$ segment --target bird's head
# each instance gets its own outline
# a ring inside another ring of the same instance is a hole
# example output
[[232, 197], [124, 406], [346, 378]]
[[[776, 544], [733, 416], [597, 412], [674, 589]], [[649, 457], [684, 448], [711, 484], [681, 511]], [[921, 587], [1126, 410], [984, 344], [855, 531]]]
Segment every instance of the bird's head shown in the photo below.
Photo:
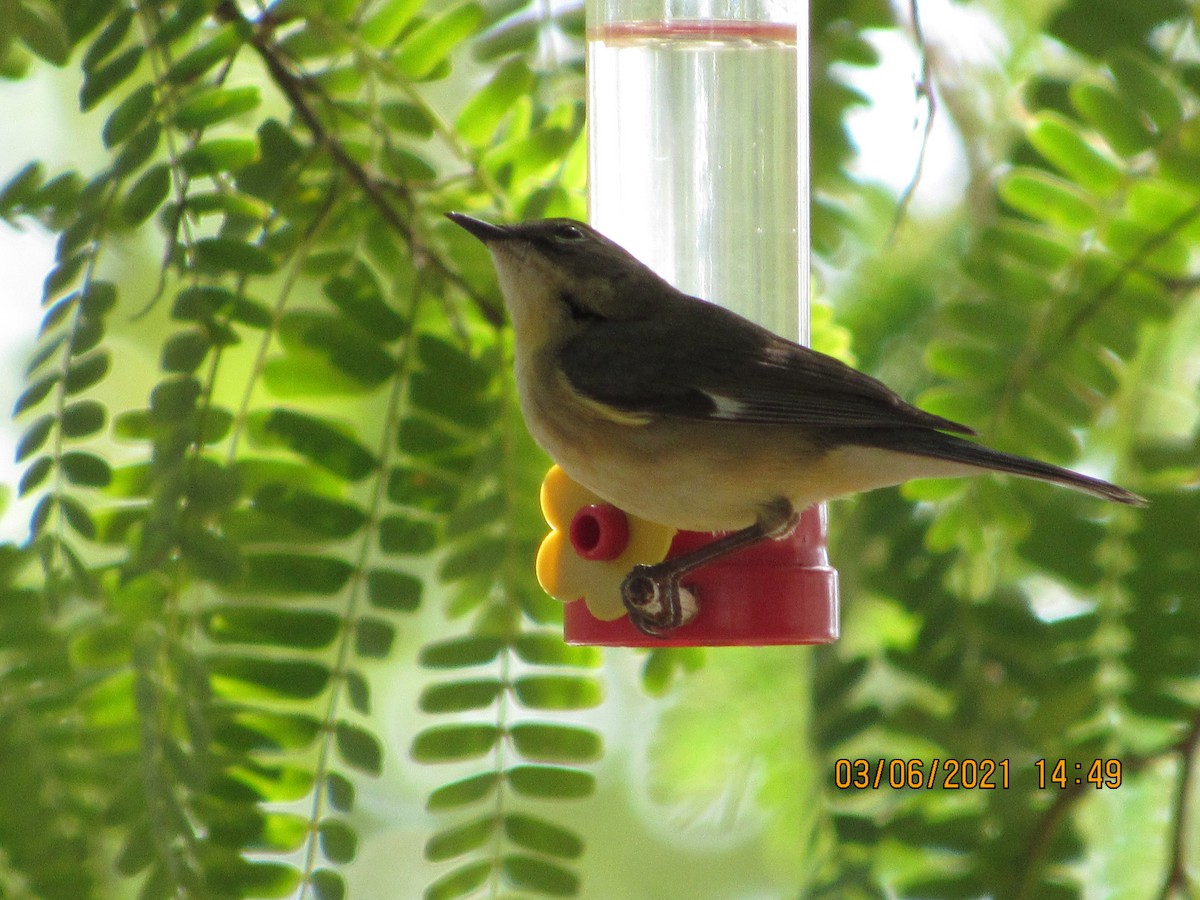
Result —
[[543, 344], [556, 338], [565, 340], [582, 328], [599, 321], [629, 320], [650, 315], [645, 298], [659, 296], [667, 284], [623, 248], [581, 222], [565, 218], [546, 219], [505, 226], [492, 224], [454, 211], [446, 216], [484, 243], [492, 255], [501, 288], [518, 338]]

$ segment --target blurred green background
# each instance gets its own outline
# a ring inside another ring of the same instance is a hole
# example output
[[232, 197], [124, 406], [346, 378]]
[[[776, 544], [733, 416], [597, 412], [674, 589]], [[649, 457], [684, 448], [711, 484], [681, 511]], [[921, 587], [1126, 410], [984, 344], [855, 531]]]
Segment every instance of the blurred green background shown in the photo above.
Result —
[[[1116, 509], [1059, 489], [1002, 479], [919, 484], [832, 503], [830, 553], [842, 576], [843, 638], [831, 647], [641, 651], [563, 647], [558, 609], [533, 581], [532, 558], [544, 531], [535, 498], [547, 462], [525, 433], [512, 391], [509, 342], [488, 257], [441, 217], [448, 208], [509, 220], [585, 212], [584, 23], [578, 5], [386, 1], [15, 0], [0, 7], [4, 398], [13, 402], [5, 545], [0, 546], [0, 895], [16, 897], [688, 897], [1182, 897], [1194, 894], [1196, 741], [1200, 735], [1199, 493], [1200, 63], [1195, 5], [1181, 1], [920, 3], [920, 41], [907, 4], [814, 2], [812, 12], [814, 343], [876, 375], [921, 406], [972, 425], [993, 445], [1109, 477], [1151, 498], [1146, 510]], [[837, 789], [836, 759], [1008, 760], [1010, 785], [993, 790]], [[934, 92], [934, 124], [923, 176], [906, 204], [930, 107], [916, 87]], [[1120, 785], [1086, 778], [1093, 760], [1120, 760]], [[1062, 783], [1038, 786], [1036, 760], [1065, 761]]]

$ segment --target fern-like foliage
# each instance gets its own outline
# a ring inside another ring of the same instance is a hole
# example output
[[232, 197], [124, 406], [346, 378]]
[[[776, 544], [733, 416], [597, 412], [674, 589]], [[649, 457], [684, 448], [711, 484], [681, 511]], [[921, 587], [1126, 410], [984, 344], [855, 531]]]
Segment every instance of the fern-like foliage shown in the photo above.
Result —
[[[31, 551], [41, 563], [43, 588], [17, 587], [4, 615], [34, 646], [13, 649], [7, 667], [17, 681], [25, 655], [45, 666], [38, 698], [13, 689], [0, 739], [7, 746], [53, 742], [36, 704], [66, 704], [77, 750], [73, 788], [59, 787], [62, 753], [35, 754], [14, 778], [47, 786], [27, 811], [45, 821], [31, 836], [72, 848], [70, 873], [48, 865], [20, 828], [9, 827], [4, 859], [15, 880], [46, 896], [107, 896], [113, 878], [137, 884], [141, 896], [345, 896], [345, 868], [357, 855], [357, 782], [381, 774], [389, 756], [378, 734], [368, 667], [393, 655], [398, 619], [423, 602], [429, 558], [445, 539], [489, 522], [490, 535], [445, 561], [446, 576], [490, 606], [501, 590], [515, 610], [503, 631], [505, 666], [524, 652], [533, 665], [570, 664], [580, 653], [553, 660], [542, 636], [527, 636], [515, 585], [531, 597], [528, 544], [503, 533], [508, 515], [532, 522], [527, 499], [518, 511], [490, 507], [472, 491], [498, 454], [483, 435], [497, 422], [506, 363], [498, 342], [499, 306], [484, 256], [438, 223], [443, 209], [507, 203], [528, 213], [577, 206], [580, 170], [563, 169], [562, 156], [580, 142], [579, 102], [558, 90], [535, 91], [536, 33], [498, 44], [504, 30], [476, 3], [422, 10], [421, 4], [281, 2], [256, 8], [215, 0], [109, 2], [17, 4], [23, 47], [56, 64], [79, 57], [81, 110], [100, 115], [108, 164], [94, 175], [47, 177], [33, 164], [8, 182], [0, 209], [8, 219], [33, 216], [63, 233], [45, 291], [46, 317], [16, 414], [23, 418], [21, 494], [37, 494]], [[549, 723], [516, 725], [511, 703], [552, 710], [598, 699], [596, 683], [548, 673], [504, 682], [514, 694], [492, 712], [525, 759], [533, 760], [599, 752], [594, 734]], [[424, 87], [451, 72], [451, 60], [470, 39], [502, 65], [486, 85], [449, 109], [436, 105]], [[116, 350], [108, 329], [113, 314], [170, 322], [155, 376]], [[148, 232], [157, 235], [159, 272], [151, 282], [127, 293], [108, 277], [120, 248]], [[515, 809], [500, 823], [516, 847], [563, 856], [563, 831]], [[498, 866], [527, 887], [548, 876], [541, 857], [506, 854]], [[560, 783], [505, 765], [513, 790], [554, 795]], [[499, 538], [509, 580], [494, 590], [461, 570], [490, 568]], [[115, 377], [150, 384], [133, 404], [108, 386]]]
[[[1089, 803], [1103, 790], [1119, 791], [1162, 762], [1176, 763], [1169, 793], [1156, 796], [1154, 807], [1173, 810], [1158, 839], [1166, 850], [1124, 880], [1155, 896], [1188, 891], [1186, 810], [1197, 735], [1194, 554], [1190, 525], [1197, 515], [1195, 491], [1176, 490], [1196, 477], [1195, 438], [1185, 433], [1164, 449], [1143, 403], [1158, 336], [1185, 317], [1193, 298], [1200, 162], [1193, 140], [1200, 112], [1193, 63], [1160, 55], [1140, 42], [1144, 29], [1105, 49], [1106, 61], [1069, 80], [1043, 80], [1030, 85], [1026, 137], [997, 183], [998, 214], [969, 239], [926, 362], [940, 382], [922, 397], [924, 407], [972, 424], [1007, 449], [1069, 464], [1089, 459], [1151, 486], [1149, 509], [1134, 514], [1121, 509], [1096, 520], [1094, 502], [1035, 486], [978, 481], [915, 484], [903, 492], [909, 499], [937, 501], [935, 518], [893, 496], [876, 495], [856, 503], [838, 556], [864, 561], [852, 569], [852, 588], [875, 598], [874, 615], [900, 622], [879, 654], [848, 659], [822, 652], [817, 674], [817, 732], [831, 775], [839, 759], [884, 760], [883, 790], [832, 791], [828, 826], [837, 846], [822, 880], [822, 896], [880, 896], [880, 884], [895, 884], [905, 896], [1080, 897]], [[904, 762], [920, 760], [924, 776], [947, 761], [1006, 761], [1008, 775], [994, 774], [995, 790], [929, 790], [904, 784]], [[1081, 4], [1055, 21], [1093, 34]], [[1095, 760], [1114, 778], [1087, 779]], [[1059, 784], [1049, 776], [1060, 759], [1066, 764]], [[891, 759], [899, 759], [901, 784], [895, 789]]]
[[[597, 791], [605, 688], [598, 651], [561, 644], [558, 607], [533, 582], [544, 457], [530, 442], [517, 412], [499, 296], [486, 251], [441, 216], [454, 208], [510, 219], [584, 213], [583, 19], [579, 6], [406, 0], [13, 0], [0, 11], [0, 76], [17, 80], [47, 64], [76, 72], [79, 129], [98, 134], [99, 161], [56, 173], [34, 161], [0, 186], [0, 218], [39, 224], [58, 236], [41, 329], [17, 404], [21, 494], [34, 501], [27, 546], [0, 546], [0, 894], [36, 898], [368, 896], [363, 847], [379, 835], [363, 797], [420, 781], [433, 787], [403, 801], [428, 824], [423, 858], [388, 859], [432, 898], [588, 894], [590, 845], [627, 858], [669, 844], [641, 812], [621, 820], [619, 791]], [[836, 309], [857, 324], [854, 351], [866, 365], [928, 388], [923, 401], [1014, 451], [1113, 472], [1151, 498], [1149, 510], [1101, 515], [1094, 501], [1033, 485], [981, 481], [921, 486], [834, 508], [835, 552], [847, 601], [843, 645], [813, 652], [812, 720], [766, 753], [749, 746], [719, 758], [746, 760], [769, 847], [787, 846], [777, 892], [821, 896], [1077, 896], [1120, 851], [1095, 836], [1103, 808], [1084, 787], [1034, 788], [1035, 760], [1121, 760], [1124, 774], [1171, 810], [1148, 879], [1162, 896], [1189, 886], [1187, 804], [1200, 737], [1195, 640], [1196, 579], [1195, 422], [1161, 412], [1196, 408], [1167, 362], [1187, 355], [1172, 332], [1193, 327], [1200, 220], [1200, 82], [1184, 3], [1065, 2], [1040, 29], [1066, 47], [1066, 65], [1026, 85], [1023, 135], [997, 179], [993, 208], [969, 219], [915, 265], [918, 299], [881, 292], [873, 252], [841, 238], [871, 212], [855, 200], [846, 112], [860, 103], [845, 68], [876, 61], [866, 30], [896, 27], [887, 3], [813, 4], [813, 242], [825, 261], [864, 271], [865, 299]], [[838, 758], [1008, 759], [1009, 789], [844, 791], [831, 786]], [[660, 649], [640, 659], [643, 687], [665, 696], [720, 653]], [[779, 680], [737, 677], [736, 703], [773, 711]], [[680, 857], [657, 851], [652, 864], [686, 896], [707, 897]], [[408, 670], [419, 680], [398, 735], [384, 682]], [[764, 736], [761, 727], [685, 748], [674, 760]], [[806, 814], [802, 849], [782, 821]], [[839, 323], [818, 329], [841, 352]], [[928, 343], [923, 374], [909, 350]]]

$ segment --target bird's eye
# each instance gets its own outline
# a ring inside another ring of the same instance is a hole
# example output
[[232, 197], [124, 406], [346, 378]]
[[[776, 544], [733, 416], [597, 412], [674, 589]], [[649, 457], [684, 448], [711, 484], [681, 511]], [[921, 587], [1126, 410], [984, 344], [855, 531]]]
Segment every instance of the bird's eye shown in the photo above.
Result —
[[585, 232], [578, 226], [571, 224], [562, 224], [555, 228], [553, 234], [556, 239], [564, 241], [579, 241], [586, 238]]

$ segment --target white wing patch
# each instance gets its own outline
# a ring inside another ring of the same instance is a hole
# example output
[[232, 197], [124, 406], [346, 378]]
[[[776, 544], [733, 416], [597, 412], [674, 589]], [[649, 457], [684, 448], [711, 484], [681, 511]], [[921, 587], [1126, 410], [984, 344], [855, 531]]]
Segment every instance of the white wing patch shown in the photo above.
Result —
[[716, 408], [710, 415], [711, 418], [737, 421], [743, 419], [749, 407], [746, 403], [727, 396], [705, 392]]

